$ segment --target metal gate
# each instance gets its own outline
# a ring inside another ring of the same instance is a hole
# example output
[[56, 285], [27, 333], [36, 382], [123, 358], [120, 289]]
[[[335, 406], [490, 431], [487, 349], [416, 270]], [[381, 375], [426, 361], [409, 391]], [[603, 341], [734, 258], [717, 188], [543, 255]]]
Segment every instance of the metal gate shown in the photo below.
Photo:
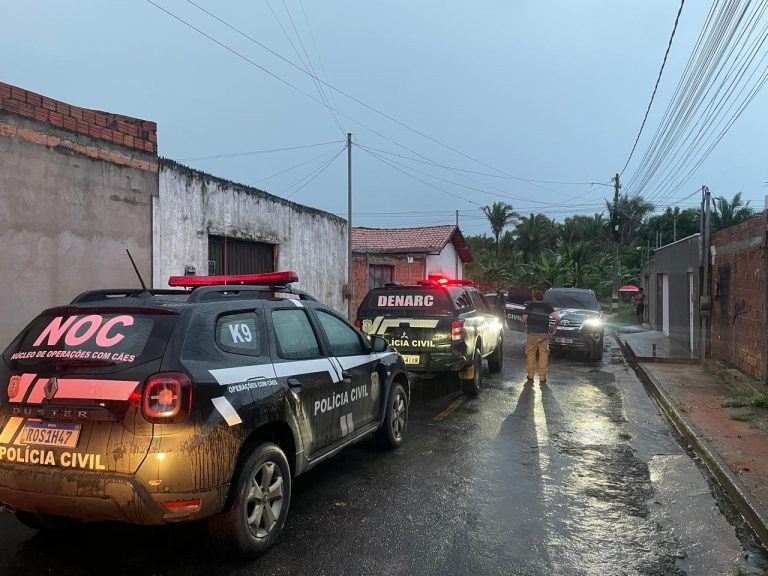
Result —
[[209, 258], [208, 275], [235, 274], [246, 274], [272, 272], [275, 270], [275, 245], [266, 243], [213, 236], [209, 236]]

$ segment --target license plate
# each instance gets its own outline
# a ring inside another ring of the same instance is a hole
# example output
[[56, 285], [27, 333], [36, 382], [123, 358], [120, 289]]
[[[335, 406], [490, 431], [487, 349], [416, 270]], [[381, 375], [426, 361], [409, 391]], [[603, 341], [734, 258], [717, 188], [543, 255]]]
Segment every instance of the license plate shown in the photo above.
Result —
[[38, 421], [27, 421], [22, 429], [20, 440], [21, 444], [30, 445], [73, 448], [77, 446], [81, 425], [69, 423], [50, 423]]
[[557, 343], [569, 344], [573, 342], [573, 339], [571, 338], [559, 337], [555, 337], [554, 340]]
[[420, 356], [418, 355], [402, 355], [403, 360], [406, 365], [418, 365], [420, 361]]

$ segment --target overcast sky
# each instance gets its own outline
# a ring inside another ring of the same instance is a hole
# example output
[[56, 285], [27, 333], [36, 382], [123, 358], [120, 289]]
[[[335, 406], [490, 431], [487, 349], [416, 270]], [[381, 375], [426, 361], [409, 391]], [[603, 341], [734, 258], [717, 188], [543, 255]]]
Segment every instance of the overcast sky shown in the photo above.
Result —
[[[606, 182], [624, 167], [648, 103], [679, 6], [678, 0], [509, 0], [461, 2], [438, 0], [262, 0], [221, 2], [194, 0], [199, 6], [296, 64], [305, 47], [318, 77], [400, 123], [396, 123], [329, 88], [321, 98], [311, 78], [184, 0], [152, 0], [246, 58], [248, 62], [144, 0], [11, 1], [0, 5], [0, 80], [73, 104], [157, 121], [160, 154], [217, 175], [344, 216], [347, 209], [346, 151], [307, 184], [307, 179], [340, 152], [347, 131], [361, 147], [353, 147], [354, 224], [381, 227], [452, 223], [459, 209], [461, 228], [468, 234], [490, 233], [479, 207], [502, 199], [521, 212], [541, 211], [559, 220], [570, 214], [600, 212], [613, 189], [588, 182]], [[762, 90], [700, 168], [674, 192], [660, 188], [643, 192], [665, 208], [707, 184], [715, 196], [740, 192], [761, 210], [768, 190], [768, 148], [765, 141], [768, 95]], [[668, 104], [706, 18], [711, 2], [689, 0], [685, 5], [655, 103], [635, 157], [621, 178], [628, 183]], [[213, 159], [189, 159], [302, 146], [307, 148]], [[681, 208], [697, 204], [696, 194], [680, 203]], [[344, 115], [334, 119], [322, 99]]]

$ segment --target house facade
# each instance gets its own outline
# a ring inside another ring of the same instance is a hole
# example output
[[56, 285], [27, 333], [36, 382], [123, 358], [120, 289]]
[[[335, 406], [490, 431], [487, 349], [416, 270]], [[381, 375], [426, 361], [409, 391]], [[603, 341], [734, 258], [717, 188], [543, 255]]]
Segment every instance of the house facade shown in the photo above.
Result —
[[766, 241], [766, 226], [768, 222], [768, 211], [764, 211], [755, 217], [747, 221], [712, 234], [710, 243], [711, 271], [710, 283], [711, 305], [711, 357], [732, 365], [750, 376], [762, 380], [768, 378], [766, 364], [768, 360], [766, 330], [768, 323], [768, 252]]
[[701, 285], [701, 267], [702, 247], [700, 234], [696, 234], [656, 249], [652, 259], [645, 265], [641, 274], [641, 284], [646, 296], [646, 320], [652, 329], [662, 332], [679, 345], [695, 355], [700, 354], [701, 344], [701, 314], [699, 297]]
[[432, 274], [438, 274], [454, 278], [463, 278], [463, 265], [473, 260], [467, 243], [459, 228], [453, 225], [427, 227], [387, 229], [365, 228], [353, 228], [352, 236], [354, 296], [352, 304], [353, 316], [369, 289], [391, 282], [400, 282], [404, 284], [411, 284]]
[[147, 284], [153, 282], [152, 257], [152, 206], [158, 195], [158, 167], [156, 126], [154, 122], [75, 106], [0, 82], [0, 239], [3, 249], [0, 253], [0, 290], [8, 296], [0, 305], [0, 342], [3, 348], [41, 309], [68, 303], [81, 291], [106, 287], [136, 287], [140, 285], [126, 252], [130, 252]]

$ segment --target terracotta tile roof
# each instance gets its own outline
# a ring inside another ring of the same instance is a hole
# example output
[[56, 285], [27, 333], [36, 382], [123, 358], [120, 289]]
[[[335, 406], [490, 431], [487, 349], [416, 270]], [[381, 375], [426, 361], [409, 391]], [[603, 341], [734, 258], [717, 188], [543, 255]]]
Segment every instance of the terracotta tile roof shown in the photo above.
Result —
[[459, 228], [453, 225], [412, 228], [379, 229], [373, 228], [352, 228], [352, 248], [354, 252], [373, 253], [408, 253], [412, 254], [425, 253], [439, 253], [451, 240], [463, 263], [464, 262], [471, 262], [472, 258], [469, 248]]

